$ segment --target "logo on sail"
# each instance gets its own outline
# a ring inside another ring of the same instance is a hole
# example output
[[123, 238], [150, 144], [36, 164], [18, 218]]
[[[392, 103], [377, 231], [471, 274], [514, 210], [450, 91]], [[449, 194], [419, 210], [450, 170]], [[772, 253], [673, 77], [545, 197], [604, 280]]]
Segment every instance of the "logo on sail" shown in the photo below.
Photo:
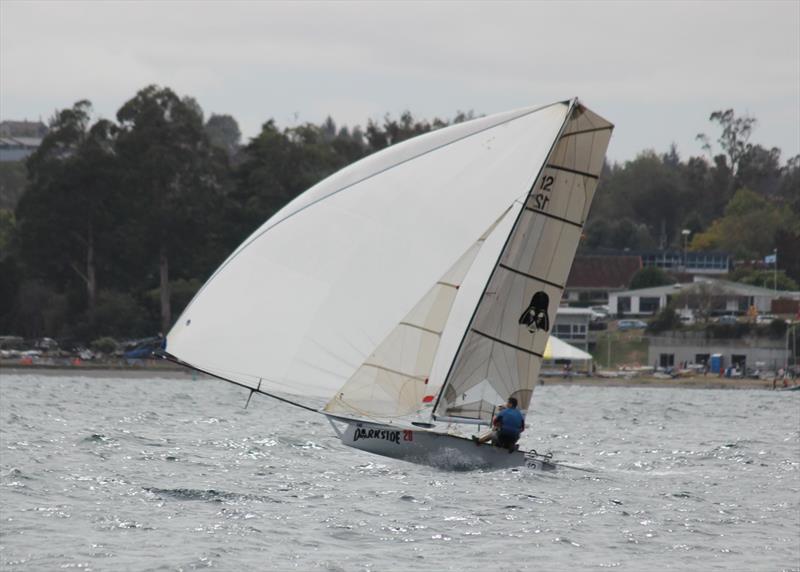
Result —
[[548, 314], [549, 298], [548, 294], [542, 290], [534, 294], [527, 309], [522, 314], [519, 319], [518, 324], [527, 326], [529, 332], [534, 333], [537, 331], [549, 331], [550, 327]]

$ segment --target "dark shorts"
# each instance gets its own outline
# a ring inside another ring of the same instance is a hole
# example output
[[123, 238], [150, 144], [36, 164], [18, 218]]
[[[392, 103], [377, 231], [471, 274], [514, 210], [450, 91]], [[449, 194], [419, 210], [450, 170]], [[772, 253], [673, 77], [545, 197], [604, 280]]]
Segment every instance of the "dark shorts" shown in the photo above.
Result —
[[511, 431], [504, 430], [500, 429], [501, 430], [496, 430], [493, 434], [493, 440], [495, 444], [501, 447], [508, 448], [512, 447], [517, 442], [520, 437], [520, 433]]

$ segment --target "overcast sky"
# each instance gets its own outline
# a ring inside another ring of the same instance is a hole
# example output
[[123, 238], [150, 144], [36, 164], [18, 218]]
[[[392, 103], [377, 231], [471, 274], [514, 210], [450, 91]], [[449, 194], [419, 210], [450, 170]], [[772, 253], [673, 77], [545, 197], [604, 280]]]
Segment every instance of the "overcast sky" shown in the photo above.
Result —
[[282, 127], [331, 116], [340, 124], [360, 124], [408, 109], [421, 118], [452, 117], [458, 109], [485, 114], [577, 96], [617, 126], [608, 152], [612, 160], [627, 160], [648, 147], [664, 152], [674, 141], [683, 157], [701, 152], [694, 136], [699, 132], [718, 133], [707, 121], [712, 110], [731, 108], [759, 119], [752, 141], [782, 148], [783, 160], [800, 152], [800, 1], [766, 2], [515, 2], [341, 3], [217, 2], [21, 2], [4, 0], [0, 2], [0, 119], [48, 119], [53, 111], [87, 97], [99, 116], [114, 117], [116, 110], [140, 88], [153, 82], [195, 97], [207, 113], [233, 114], [246, 137], [255, 135], [264, 121], [274, 117]]

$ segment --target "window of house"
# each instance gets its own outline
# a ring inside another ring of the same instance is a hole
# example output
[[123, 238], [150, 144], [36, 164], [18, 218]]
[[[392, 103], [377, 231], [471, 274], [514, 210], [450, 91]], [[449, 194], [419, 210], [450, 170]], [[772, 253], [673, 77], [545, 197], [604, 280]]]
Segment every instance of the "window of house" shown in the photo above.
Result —
[[642, 297], [639, 304], [640, 312], [645, 313], [654, 313], [658, 311], [660, 306], [660, 297]]

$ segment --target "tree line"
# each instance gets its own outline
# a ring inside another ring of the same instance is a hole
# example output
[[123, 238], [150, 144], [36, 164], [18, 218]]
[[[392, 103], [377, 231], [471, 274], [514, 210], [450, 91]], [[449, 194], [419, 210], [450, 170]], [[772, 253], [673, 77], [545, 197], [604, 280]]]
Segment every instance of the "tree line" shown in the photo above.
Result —
[[[332, 173], [369, 154], [419, 134], [472, 118], [474, 114], [460, 112], [450, 119], [419, 120], [409, 112], [351, 128], [337, 125], [330, 117], [320, 124], [308, 122], [281, 129], [272, 119], [263, 124], [260, 133], [243, 145], [237, 121], [229, 115], [205, 115], [197, 101], [164, 87], [147, 86], [122, 105], [114, 120], [93, 118], [90, 101], [80, 101], [54, 115], [42, 144], [26, 162], [26, 187], [14, 210], [0, 209], [0, 332], [31, 337], [47, 336], [86, 341], [102, 336], [134, 337], [167, 331], [173, 320], [212, 271], [248, 235], [291, 199]], [[606, 166], [581, 248], [585, 251], [608, 249], [645, 250], [680, 246], [682, 228], [692, 230], [691, 248], [725, 250], [745, 259], [760, 258], [778, 248], [787, 276], [800, 280], [800, 156], [781, 164], [779, 148], [767, 149], [749, 142], [756, 120], [729, 110], [712, 113], [711, 122], [720, 132], [715, 142], [701, 134], [708, 155], [681, 160], [675, 147], [663, 155], [647, 150], [631, 161]]]

